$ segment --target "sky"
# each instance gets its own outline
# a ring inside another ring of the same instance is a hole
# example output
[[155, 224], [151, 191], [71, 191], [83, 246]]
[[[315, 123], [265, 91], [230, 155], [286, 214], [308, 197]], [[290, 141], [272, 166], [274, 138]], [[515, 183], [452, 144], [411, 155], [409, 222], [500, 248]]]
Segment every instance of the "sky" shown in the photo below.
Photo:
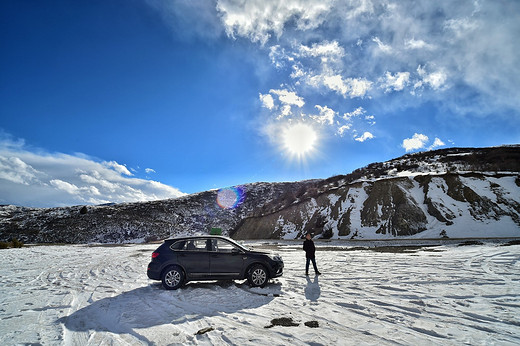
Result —
[[520, 143], [520, 19], [520, 1], [458, 1], [284, 0], [215, 0], [101, 0], [55, 1], [6, 0], [0, 2], [0, 204], [41, 207], [130, 202], [162, 199], [255, 182], [299, 181], [347, 174], [370, 163], [385, 161], [408, 153], [451, 147], [484, 147]]

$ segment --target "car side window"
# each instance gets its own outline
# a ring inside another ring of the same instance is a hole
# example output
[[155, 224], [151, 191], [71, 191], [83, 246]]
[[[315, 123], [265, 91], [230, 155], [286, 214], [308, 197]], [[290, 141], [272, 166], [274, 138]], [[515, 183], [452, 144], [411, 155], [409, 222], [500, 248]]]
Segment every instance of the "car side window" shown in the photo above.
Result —
[[188, 240], [186, 243], [186, 247], [185, 249], [189, 251], [207, 251], [207, 243], [206, 239], [196, 239], [194, 240]]
[[185, 249], [186, 243], [186, 241], [178, 241], [174, 243], [170, 246], [171, 251], [172, 250], [181, 250]]
[[239, 250], [234, 245], [226, 241], [219, 239], [218, 238], [214, 244], [214, 251], [225, 253], [230, 253], [235, 249]]

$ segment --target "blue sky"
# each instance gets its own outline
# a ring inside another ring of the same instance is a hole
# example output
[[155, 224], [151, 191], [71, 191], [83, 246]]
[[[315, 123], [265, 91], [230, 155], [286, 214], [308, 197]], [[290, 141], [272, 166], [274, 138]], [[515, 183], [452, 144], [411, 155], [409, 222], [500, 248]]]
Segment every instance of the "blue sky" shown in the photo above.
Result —
[[520, 143], [520, 61], [518, 52], [520, 3], [516, 1], [459, 1], [455, 2], [349, 1], [166, 1], [160, 0], [54, 1], [48, 2], [9, 0], [0, 3], [0, 203], [42, 207], [161, 199], [218, 188], [261, 181], [292, 181], [346, 174], [371, 162], [387, 160], [410, 152], [447, 147], [478, 147]]

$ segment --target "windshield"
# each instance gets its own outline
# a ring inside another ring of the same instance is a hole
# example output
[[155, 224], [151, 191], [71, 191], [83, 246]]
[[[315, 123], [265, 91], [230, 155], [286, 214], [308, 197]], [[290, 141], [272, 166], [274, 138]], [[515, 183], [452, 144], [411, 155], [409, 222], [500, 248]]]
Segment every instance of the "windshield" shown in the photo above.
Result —
[[229, 242], [233, 243], [233, 245], [235, 245], [239, 248], [244, 251], [251, 251], [251, 248], [249, 248], [231, 239], [228, 239]]

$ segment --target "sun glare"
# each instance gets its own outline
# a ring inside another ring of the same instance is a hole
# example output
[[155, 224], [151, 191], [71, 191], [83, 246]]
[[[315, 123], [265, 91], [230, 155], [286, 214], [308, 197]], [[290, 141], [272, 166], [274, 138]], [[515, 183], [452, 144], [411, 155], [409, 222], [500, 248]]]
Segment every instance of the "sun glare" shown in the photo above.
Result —
[[301, 158], [310, 153], [315, 149], [316, 144], [318, 137], [316, 132], [311, 126], [301, 123], [290, 125], [285, 130], [283, 134], [283, 143], [284, 147], [290, 154]]

